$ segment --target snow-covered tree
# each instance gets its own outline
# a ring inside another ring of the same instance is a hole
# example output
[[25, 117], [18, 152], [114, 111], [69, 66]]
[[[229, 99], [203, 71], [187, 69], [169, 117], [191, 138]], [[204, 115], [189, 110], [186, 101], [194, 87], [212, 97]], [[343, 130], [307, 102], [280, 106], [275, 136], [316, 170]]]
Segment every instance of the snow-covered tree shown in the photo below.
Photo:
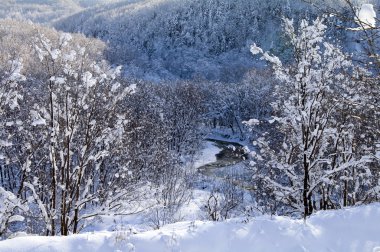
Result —
[[35, 86], [26, 93], [30, 108], [27, 114], [24, 128], [22, 134], [23, 146], [20, 155], [24, 156], [21, 170], [26, 171], [27, 175], [23, 182], [26, 192], [33, 197], [46, 225], [47, 234], [54, 235], [58, 232], [63, 235], [80, 232], [85, 220], [94, 216], [115, 213], [119, 213], [122, 207], [121, 200], [131, 193], [128, 183], [130, 176], [127, 166], [122, 157], [124, 149], [123, 142], [126, 136], [127, 109], [121, 105], [126, 96], [134, 92], [134, 85], [125, 87], [118, 80], [121, 68], [111, 68], [104, 62], [97, 62], [91, 57], [91, 51], [73, 39], [70, 34], [62, 34], [57, 38], [49, 38], [40, 33], [35, 39], [34, 45], [35, 55], [39, 60], [39, 68], [40, 72], [37, 80], [30, 80]]
[[188, 198], [192, 170], [184, 168], [192, 160], [201, 140], [201, 125], [203, 118], [203, 91], [190, 83], [171, 83], [159, 85], [139, 82], [138, 88], [119, 76], [121, 68], [111, 68], [104, 60], [104, 43], [77, 35], [63, 34], [40, 26], [12, 21], [0, 22], [0, 31], [15, 42], [0, 41], [3, 55], [22, 55], [25, 77], [21, 85], [15, 86], [23, 99], [15, 110], [6, 107], [4, 117], [4, 139], [8, 139], [1, 179], [3, 187], [29, 202], [31, 211], [27, 218], [29, 232], [53, 235], [79, 232], [94, 217], [106, 214], [125, 214], [141, 207], [137, 201], [144, 192], [139, 188], [144, 184], [157, 191], [157, 201], [164, 211], [166, 222], [173, 220], [172, 216]]
[[[373, 177], [371, 183], [374, 188], [378, 188], [379, 175], [378, 168], [380, 163], [378, 158], [375, 157], [378, 152], [378, 147], [380, 140], [380, 133], [379, 129], [380, 125], [380, 110], [378, 98], [380, 94], [379, 82], [380, 64], [379, 30], [378, 26], [377, 9], [378, 5], [374, 2], [344, 0], [344, 10], [330, 10], [331, 16], [343, 23], [347, 34], [355, 39], [355, 52], [352, 57], [364, 68], [369, 72], [360, 72], [357, 76], [353, 76], [360, 85], [360, 90], [357, 90], [361, 98], [358, 102], [360, 105], [360, 110], [355, 112], [357, 117], [361, 122], [360, 127], [354, 126], [357, 133], [356, 139], [360, 139], [360, 143], [366, 148], [365, 152], [371, 154], [376, 160], [370, 166]], [[362, 196], [367, 203], [377, 199], [378, 189], [363, 190], [370, 194], [363, 193], [367, 196]]]
[[[22, 59], [9, 54], [6, 54], [1, 56], [0, 73], [0, 155], [0, 237], [4, 235], [6, 232], [10, 223], [24, 220], [21, 216], [17, 215], [17, 211], [27, 211], [27, 206], [23, 204], [19, 196], [21, 187], [17, 187], [15, 181], [13, 181], [14, 177], [13, 171], [11, 167], [13, 166], [12, 161], [7, 154], [9, 148], [14, 144], [13, 141], [15, 137], [11, 129], [16, 128], [22, 123], [16, 119], [20, 108], [20, 102], [23, 98], [21, 93], [19, 91], [19, 82], [26, 80], [22, 73]], [[17, 192], [16, 196], [13, 192]]]
[[11, 192], [6, 190], [2, 187], [0, 187], [0, 237], [1, 237], [7, 232], [8, 226], [12, 223], [25, 220], [24, 219], [24, 217], [17, 213], [25, 213], [28, 209], [27, 205], [19, 198]]
[[[370, 176], [367, 164], [372, 159], [361, 152], [355, 137], [354, 130], [361, 122], [355, 118], [355, 112], [361, 97], [355, 92], [361, 89], [348, 74], [355, 74], [356, 70], [353, 65], [339, 48], [325, 41], [325, 36], [326, 27], [321, 19], [316, 19], [310, 26], [306, 20], [302, 20], [297, 32], [291, 20], [285, 20], [285, 31], [289, 38], [294, 50], [294, 63], [289, 66], [283, 65], [279, 58], [271, 55], [255, 45], [251, 46], [251, 53], [256, 54], [261, 54], [263, 59], [272, 64], [275, 74], [281, 82], [276, 88], [274, 96], [276, 100], [272, 105], [274, 113], [272, 122], [275, 134], [264, 133], [256, 142], [260, 151], [252, 153], [257, 160], [265, 159], [267, 169], [256, 170], [255, 176], [274, 198], [278, 205], [289, 206], [292, 212], [302, 213], [305, 217], [311, 214], [314, 210], [332, 208], [346, 205], [338, 195], [341, 193], [347, 195], [347, 181], [354, 183], [355, 179]], [[353, 191], [359, 188], [354, 186]]]

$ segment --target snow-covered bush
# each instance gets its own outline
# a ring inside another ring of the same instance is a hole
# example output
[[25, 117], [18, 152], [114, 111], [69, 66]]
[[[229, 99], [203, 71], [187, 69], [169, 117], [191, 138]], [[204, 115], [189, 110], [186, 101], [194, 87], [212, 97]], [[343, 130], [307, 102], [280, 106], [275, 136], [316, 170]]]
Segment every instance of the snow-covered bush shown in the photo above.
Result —
[[20, 109], [20, 103], [23, 99], [23, 95], [20, 91], [20, 83], [26, 79], [22, 72], [23, 68], [22, 59], [17, 55], [2, 51], [0, 59], [0, 145], [0, 228], [0, 238], [8, 231], [9, 224], [19, 221], [23, 221], [23, 217], [17, 214], [27, 210], [27, 206], [23, 204], [20, 198], [16, 196], [13, 192], [20, 192], [20, 188], [16, 186], [14, 174], [12, 168], [13, 163], [12, 156], [7, 155], [9, 150], [13, 145], [15, 139], [14, 132], [19, 127], [21, 127], [22, 122], [16, 119]]
[[6, 234], [8, 228], [11, 223], [22, 221], [24, 220], [24, 217], [22, 216], [28, 209], [27, 205], [22, 202], [18, 197], [11, 192], [7, 191], [2, 187], [0, 187], [0, 237], [1, 237]]
[[182, 216], [180, 210], [183, 206], [189, 202], [191, 195], [190, 181], [191, 177], [191, 172], [183, 169], [178, 165], [174, 165], [172, 166], [167, 166], [162, 175], [160, 176], [159, 185], [156, 189], [155, 198], [157, 202], [156, 206], [150, 211], [149, 217], [151, 224], [154, 228], [158, 229], [165, 225], [176, 222], [181, 220]]
[[218, 183], [212, 188], [207, 200], [205, 207], [207, 214], [208, 219], [214, 221], [218, 221], [225, 220], [234, 216], [233, 214], [242, 210], [242, 205], [244, 201], [244, 195], [243, 190], [236, 185], [237, 181], [233, 174], [228, 174], [223, 180], [222, 182]]

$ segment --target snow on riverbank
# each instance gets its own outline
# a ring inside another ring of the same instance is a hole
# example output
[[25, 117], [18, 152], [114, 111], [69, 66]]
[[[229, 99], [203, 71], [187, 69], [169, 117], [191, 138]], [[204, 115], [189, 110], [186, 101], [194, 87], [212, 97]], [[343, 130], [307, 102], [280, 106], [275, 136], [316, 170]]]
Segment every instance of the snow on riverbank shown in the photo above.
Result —
[[216, 154], [218, 154], [222, 149], [214, 145], [216, 144], [210, 141], [205, 141], [204, 143], [204, 147], [202, 148], [201, 153], [194, 163], [194, 167], [197, 168], [211, 163], [216, 162], [217, 158], [216, 159]]
[[242, 251], [359, 251], [380, 252], [380, 204], [372, 204], [372, 205], [333, 211], [320, 212], [314, 215], [305, 223], [301, 220], [295, 220], [284, 217], [273, 217], [265, 216], [252, 219], [246, 224], [242, 219], [235, 219], [224, 222], [182, 222], [166, 226], [159, 230], [148, 231], [139, 233], [131, 233], [127, 230], [115, 232], [101, 232], [89, 233], [64, 237], [38, 237], [34, 236], [20, 237], [0, 242], [0, 252], [33, 251], [43, 252], [48, 251], [77, 251], [106, 252], [110, 251], [159, 252], [175, 251], [180, 252], [219, 252]]

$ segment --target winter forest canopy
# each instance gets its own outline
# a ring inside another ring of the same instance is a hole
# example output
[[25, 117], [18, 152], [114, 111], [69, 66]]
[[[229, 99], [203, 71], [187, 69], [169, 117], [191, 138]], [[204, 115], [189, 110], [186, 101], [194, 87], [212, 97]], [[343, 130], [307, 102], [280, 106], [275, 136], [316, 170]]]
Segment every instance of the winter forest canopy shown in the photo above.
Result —
[[0, 11], [0, 239], [11, 238], [21, 233], [50, 236], [76, 234], [97, 230], [101, 222], [109, 230], [117, 230], [126, 223], [136, 223], [146, 229], [159, 229], [170, 223], [199, 220], [222, 221], [233, 218], [242, 218], [248, 222], [253, 216], [274, 215], [308, 219], [317, 212], [371, 204], [380, 201], [380, 50], [378, 13], [380, 2], [359, 0], [234, 0], [2, 0]]

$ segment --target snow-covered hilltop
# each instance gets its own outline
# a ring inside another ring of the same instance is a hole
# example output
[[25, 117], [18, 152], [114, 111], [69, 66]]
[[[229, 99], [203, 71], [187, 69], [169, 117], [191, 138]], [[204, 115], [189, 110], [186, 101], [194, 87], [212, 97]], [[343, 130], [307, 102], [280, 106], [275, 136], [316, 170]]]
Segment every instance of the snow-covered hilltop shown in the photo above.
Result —
[[[21, 1], [7, 1], [0, 7], [0, 17], [7, 17], [48, 24], [66, 32], [79, 32], [91, 37], [97, 38], [107, 42], [110, 46], [107, 56], [108, 60], [115, 64], [126, 65], [125, 72], [127, 76], [156, 81], [164, 80], [202, 78], [210, 80], [227, 81], [232, 82], [242, 79], [247, 72], [253, 67], [262, 66], [257, 62], [253, 61], [247, 49], [253, 41], [260, 44], [265, 49], [277, 53], [283, 59], [287, 60], [291, 59], [291, 54], [282, 35], [282, 17], [294, 18], [296, 20], [303, 18], [316, 18], [320, 12], [329, 12], [331, 8], [339, 10], [345, 5], [345, 1], [341, 0], [337, 1], [314, 0], [312, 6], [300, 0], [291, 1], [285, 0], [259, 1], [239, 0], [235, 1], [225, 0], [206, 1], [202, 0], [106, 0], [95, 0]], [[330, 29], [331, 35], [349, 44], [357, 39], [352, 37], [343, 30]], [[333, 25], [352, 25], [349, 20], [332, 20]]]
[[108, 4], [119, 0], [2, 0], [0, 7], [0, 18], [11, 18], [19, 20], [30, 20], [34, 22], [41, 23], [50, 24], [60, 19], [68, 16], [73, 15], [73, 13], [79, 12], [89, 7], [93, 7], [97, 5]]

